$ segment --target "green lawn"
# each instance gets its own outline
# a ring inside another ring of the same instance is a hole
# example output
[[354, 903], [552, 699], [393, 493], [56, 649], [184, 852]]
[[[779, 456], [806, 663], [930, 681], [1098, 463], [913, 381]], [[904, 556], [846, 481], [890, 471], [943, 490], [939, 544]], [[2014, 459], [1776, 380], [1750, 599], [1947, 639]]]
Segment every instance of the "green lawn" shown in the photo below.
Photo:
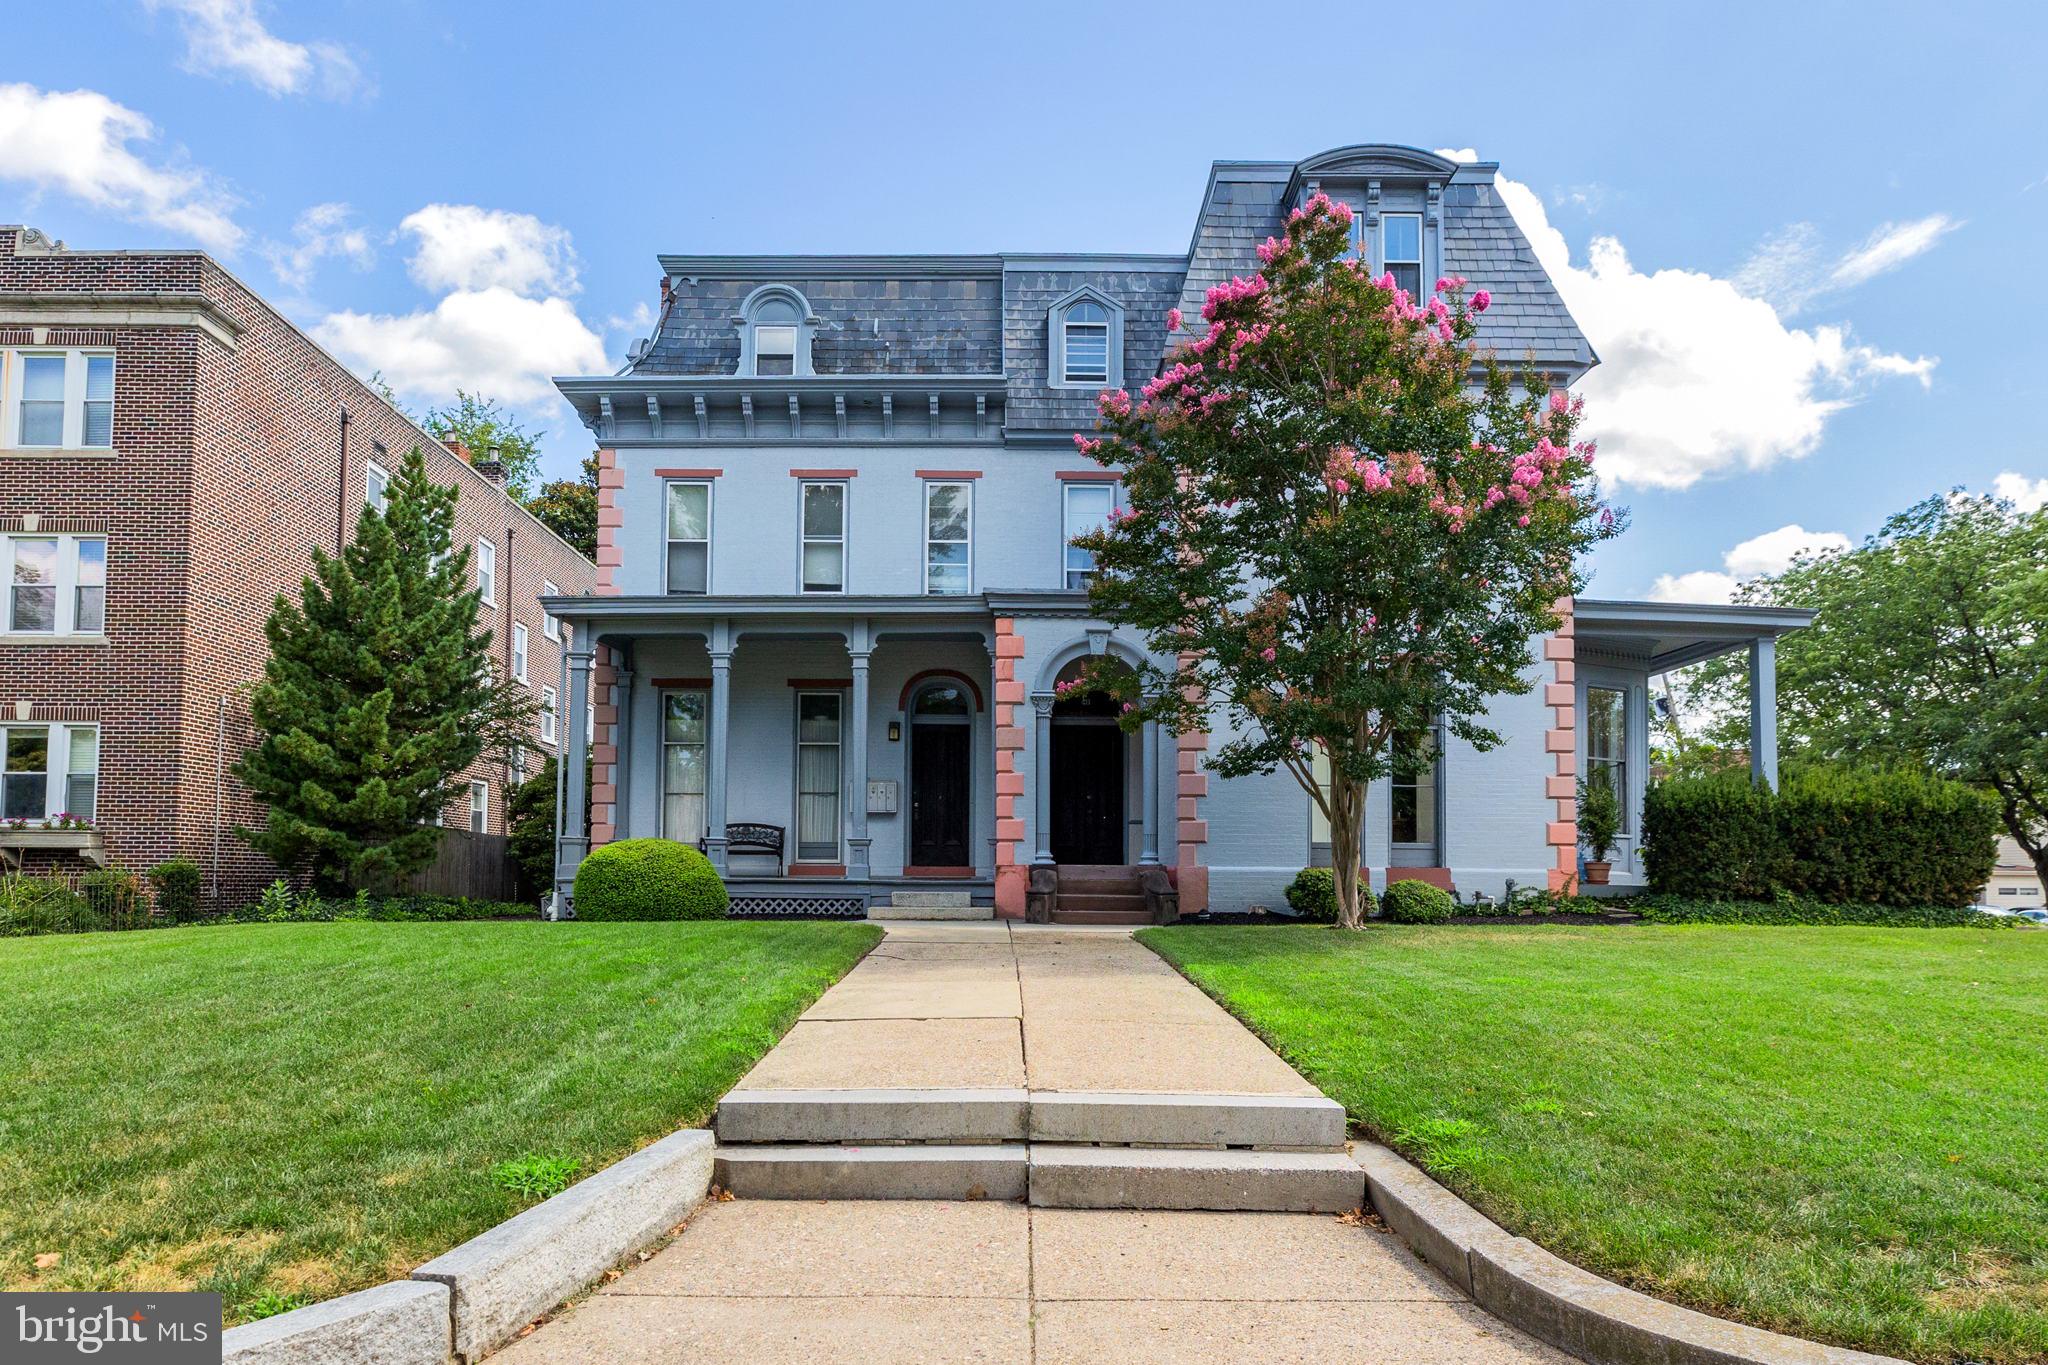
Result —
[[1351, 936], [1330, 929], [1182, 927], [1143, 930], [1140, 937], [1253, 1026], [1371, 1133], [1430, 1165], [1442, 1180], [1499, 1221], [1575, 1262], [1676, 1301], [1785, 1331], [1928, 1361], [2048, 1361], [2048, 934], [2024, 931], [1810, 928], [1376, 927]]
[[264, 1294], [322, 1298], [387, 1280], [531, 1203], [491, 1182], [491, 1166], [525, 1154], [580, 1159], [585, 1174], [678, 1127], [705, 1123], [717, 1099], [880, 935], [872, 926], [786, 923], [551, 924], [525, 923], [256, 925], [0, 940], [0, 1288], [219, 1289], [233, 1321]]

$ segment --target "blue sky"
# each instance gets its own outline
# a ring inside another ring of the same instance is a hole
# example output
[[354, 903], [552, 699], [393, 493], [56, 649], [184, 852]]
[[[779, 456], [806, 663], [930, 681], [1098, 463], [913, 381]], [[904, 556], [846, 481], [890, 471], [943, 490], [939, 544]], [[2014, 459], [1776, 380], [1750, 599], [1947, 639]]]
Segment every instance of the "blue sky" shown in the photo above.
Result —
[[352, 364], [380, 367], [414, 404], [444, 401], [456, 382], [505, 398], [548, 435], [549, 466], [566, 473], [590, 444], [544, 384], [547, 373], [615, 365], [656, 299], [657, 251], [1184, 250], [1210, 159], [1288, 158], [1362, 140], [1467, 150], [1500, 163], [1515, 209], [1607, 363], [1585, 387], [1615, 499], [1633, 510], [1633, 531], [1599, 552], [1595, 593], [1711, 597], [1819, 536], [1862, 537], [1889, 512], [1952, 484], [2048, 497], [2048, 445], [2028, 399], [2042, 390], [2048, 215], [2048, 12], [2012, 5], [1723, 5], [1463, 5], [1451, 25], [1414, 6], [717, 5], [76, 0], [15, 10], [0, 57], [0, 221], [27, 221], [81, 248], [204, 245]]

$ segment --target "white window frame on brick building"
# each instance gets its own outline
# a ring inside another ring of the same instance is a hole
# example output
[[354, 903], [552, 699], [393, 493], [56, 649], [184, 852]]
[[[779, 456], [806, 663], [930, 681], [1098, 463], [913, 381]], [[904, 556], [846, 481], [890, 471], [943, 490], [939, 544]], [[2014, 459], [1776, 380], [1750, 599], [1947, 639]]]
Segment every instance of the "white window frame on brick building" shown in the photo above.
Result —
[[387, 508], [390, 482], [390, 474], [386, 468], [374, 461], [368, 461], [365, 467], [364, 494], [365, 505], [382, 515]]
[[19, 643], [105, 639], [107, 536], [25, 531], [7, 533], [1, 541], [8, 594], [0, 607], [0, 638]]
[[469, 800], [468, 828], [472, 834], [488, 833], [490, 796], [488, 782], [478, 779], [473, 779], [468, 782]]
[[512, 670], [514, 679], [523, 684], [529, 682], [529, 644], [528, 629], [525, 624], [515, 622], [512, 627]]
[[[552, 614], [544, 612], [543, 631], [544, 637], [551, 641], [561, 641], [560, 620]], [[553, 582], [543, 581], [541, 595], [545, 597], [559, 595], [559, 588]]]
[[[20, 450], [79, 451], [111, 451], [115, 403], [116, 356], [112, 350], [29, 347], [0, 352], [0, 447]], [[48, 375], [50, 361], [58, 362], [55, 393], [41, 393], [30, 389], [30, 374]], [[40, 439], [54, 433], [56, 440]]]
[[20, 818], [42, 825], [69, 814], [75, 820], [92, 821], [97, 814], [97, 775], [100, 735], [97, 723], [10, 722], [0, 727], [0, 818]]
[[476, 583], [482, 604], [495, 610], [497, 606], [497, 547], [494, 541], [481, 536], [475, 543], [476, 555]]
[[537, 719], [539, 738], [551, 746], [557, 743], [558, 711], [558, 691], [553, 685], [542, 685], [540, 689], [540, 705]]

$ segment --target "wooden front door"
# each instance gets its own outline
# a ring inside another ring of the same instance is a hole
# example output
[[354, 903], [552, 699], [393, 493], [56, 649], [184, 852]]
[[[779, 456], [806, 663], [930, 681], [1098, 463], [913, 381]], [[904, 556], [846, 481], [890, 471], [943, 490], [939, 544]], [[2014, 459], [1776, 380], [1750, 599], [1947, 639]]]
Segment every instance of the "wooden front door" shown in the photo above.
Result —
[[964, 724], [913, 721], [911, 733], [910, 816], [910, 865], [922, 867], [968, 867], [973, 861], [969, 850], [971, 745], [972, 729]]
[[1050, 758], [1051, 852], [1056, 863], [1122, 865], [1126, 860], [1124, 817], [1124, 733], [1114, 722], [1091, 718], [1063, 719], [1055, 714]]

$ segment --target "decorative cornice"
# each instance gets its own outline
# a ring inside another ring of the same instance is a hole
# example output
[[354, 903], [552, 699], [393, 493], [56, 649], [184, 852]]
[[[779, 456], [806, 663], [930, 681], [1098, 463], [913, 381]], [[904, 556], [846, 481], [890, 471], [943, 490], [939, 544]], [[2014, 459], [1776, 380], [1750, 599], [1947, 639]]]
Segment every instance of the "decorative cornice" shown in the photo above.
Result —
[[74, 291], [0, 292], [0, 319], [39, 326], [132, 326], [187, 327], [199, 329], [225, 349], [234, 350], [243, 327], [209, 299], [198, 293], [165, 291], [97, 292], [86, 294]]

